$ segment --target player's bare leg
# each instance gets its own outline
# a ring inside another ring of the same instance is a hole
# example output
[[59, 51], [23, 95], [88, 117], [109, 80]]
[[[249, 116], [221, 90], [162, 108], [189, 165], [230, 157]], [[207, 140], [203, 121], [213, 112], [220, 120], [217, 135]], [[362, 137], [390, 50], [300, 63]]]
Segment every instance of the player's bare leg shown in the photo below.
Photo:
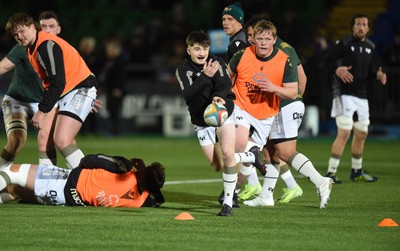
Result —
[[16, 156], [21, 150], [25, 144], [27, 139], [27, 125], [28, 121], [26, 117], [25, 117], [23, 113], [15, 113], [5, 118], [4, 122], [6, 129], [7, 138], [7, 142], [0, 154], [0, 169], [5, 166], [13, 162]]
[[56, 149], [53, 136], [57, 113], [58, 110], [55, 106], [51, 111], [47, 113], [42, 123], [41, 129], [38, 132], [38, 137], [39, 159], [39, 164], [50, 165], [55, 165], [57, 162], [57, 156]]
[[221, 126], [219, 129], [218, 127], [217, 133], [221, 147], [224, 164], [223, 173], [224, 199], [221, 210], [218, 215], [221, 216], [232, 216], [232, 208], [234, 192], [236, 186], [237, 178], [237, 170], [235, 156], [235, 124], [229, 124]]
[[84, 156], [83, 152], [74, 144], [75, 137], [76, 137], [79, 131], [82, 126], [81, 122], [75, 119], [68, 116], [58, 114], [54, 134], [54, 140], [55, 144], [65, 158], [70, 168], [74, 168], [78, 166], [80, 161]]

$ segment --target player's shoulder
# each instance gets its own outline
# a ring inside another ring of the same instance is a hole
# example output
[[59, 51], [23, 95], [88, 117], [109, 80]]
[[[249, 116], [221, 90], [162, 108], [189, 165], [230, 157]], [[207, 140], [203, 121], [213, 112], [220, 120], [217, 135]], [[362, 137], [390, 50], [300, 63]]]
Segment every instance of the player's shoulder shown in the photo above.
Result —
[[354, 42], [354, 37], [350, 35], [343, 37], [339, 40], [336, 43], [336, 44], [341, 43], [345, 46], [352, 42], [353, 40]]
[[373, 48], [375, 48], [375, 43], [371, 40], [368, 38], [367, 37], [366, 42], [367, 44]]
[[244, 30], [242, 28], [241, 30], [237, 32], [237, 33], [233, 35], [231, 41], [240, 41], [244, 43], [248, 44], [248, 42], [246, 34]]
[[244, 48], [248, 46], [249, 46], [249, 42], [248, 44], [246, 33], [242, 30], [241, 30], [233, 36], [230, 42], [230, 46], [232, 47], [239, 48]]
[[7, 55], [6, 57], [11, 61], [14, 63], [19, 60], [28, 60], [27, 57], [26, 51], [26, 47], [23, 46], [19, 44], [15, 44], [17, 45], [14, 45]]
[[278, 48], [283, 49], [294, 49], [290, 44], [283, 40], [279, 37], [277, 35], [276, 39], [276, 43], [275, 44]]
[[243, 55], [246, 50], [246, 48], [241, 48], [243, 49], [240, 49], [234, 53], [234, 56], [233, 54], [232, 59], [235, 58], [236, 60], [240, 60], [241, 59]]

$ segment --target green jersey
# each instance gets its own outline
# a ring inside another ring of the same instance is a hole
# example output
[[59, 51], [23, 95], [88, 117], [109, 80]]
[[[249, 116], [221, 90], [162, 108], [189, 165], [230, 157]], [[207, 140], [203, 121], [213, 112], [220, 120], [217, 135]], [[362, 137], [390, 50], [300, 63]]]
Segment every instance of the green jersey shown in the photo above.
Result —
[[15, 65], [14, 73], [13, 78], [10, 84], [6, 94], [19, 101], [24, 102], [30, 103], [39, 102], [42, 100], [44, 90], [41, 83], [41, 80], [33, 69], [27, 57], [26, 52], [26, 47], [16, 44], [11, 50], [6, 57]]
[[[275, 45], [277, 48], [281, 49], [284, 53], [288, 55], [292, 62], [294, 67], [298, 68], [297, 67], [301, 62], [294, 48], [289, 44], [283, 41], [281, 38], [277, 37], [277, 39]], [[298, 100], [302, 100], [302, 96], [299, 87], [298, 91], [298, 95], [297, 98], [293, 100], [289, 100], [281, 99], [280, 107], [282, 107], [290, 103]], [[297, 70], [296, 71], [296, 79], [297, 77]]]

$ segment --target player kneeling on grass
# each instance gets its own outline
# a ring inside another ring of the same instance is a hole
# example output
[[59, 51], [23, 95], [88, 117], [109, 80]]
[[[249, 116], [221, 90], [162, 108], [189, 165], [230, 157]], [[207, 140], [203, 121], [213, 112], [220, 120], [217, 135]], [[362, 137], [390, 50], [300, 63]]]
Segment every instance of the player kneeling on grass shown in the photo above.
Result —
[[146, 167], [142, 159], [133, 159], [129, 160], [119, 156], [109, 156], [102, 154], [92, 154], [84, 157], [77, 168], [69, 170], [55, 166], [38, 165], [28, 164], [12, 164], [4, 168], [0, 172], [0, 203], [20, 198], [27, 202], [51, 205], [84, 206], [123, 207], [130, 207], [134, 208], [145, 207], [159, 207], [165, 200], [160, 190], [165, 182], [165, 169], [160, 163], [156, 162]]

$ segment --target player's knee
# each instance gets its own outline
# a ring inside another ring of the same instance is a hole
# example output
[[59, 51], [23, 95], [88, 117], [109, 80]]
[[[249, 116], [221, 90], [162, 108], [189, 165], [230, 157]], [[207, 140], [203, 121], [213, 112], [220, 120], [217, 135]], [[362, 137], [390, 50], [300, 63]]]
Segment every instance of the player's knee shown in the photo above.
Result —
[[247, 142], [241, 142], [237, 140], [235, 146], [235, 151], [237, 152], [241, 152], [245, 151], [247, 144]]
[[336, 119], [336, 124], [338, 128], [345, 130], [351, 130], [353, 126], [353, 122], [352, 118], [347, 117], [343, 116], [337, 116]]
[[61, 137], [59, 136], [54, 138], [54, 143], [58, 149], [62, 150], [73, 144], [73, 142], [71, 142], [71, 140], [65, 137]]
[[12, 133], [7, 135], [7, 147], [8, 151], [14, 155], [18, 154], [18, 153], [22, 148], [25, 144], [27, 140], [27, 136], [26, 131], [15, 131]]
[[22, 131], [26, 133], [27, 131], [27, 125], [25, 121], [26, 120], [20, 119], [11, 119], [6, 125], [6, 133], [8, 134], [17, 131]]
[[234, 152], [230, 152], [224, 151], [223, 154], [223, 161], [225, 166], [230, 166], [235, 165], [235, 159]]
[[22, 147], [25, 143], [27, 139], [27, 126], [24, 120], [16, 119], [15, 119], [10, 121], [10, 122], [6, 124], [6, 131], [8, 138], [8, 144], [14, 148]]
[[364, 120], [358, 121], [354, 123], [354, 127], [358, 130], [363, 133], [365, 133], [365, 136], [367, 136], [368, 132], [368, 127], [370, 123], [370, 122], [369, 118], [368, 120]]
[[297, 151], [293, 151], [286, 149], [279, 149], [278, 152], [279, 157], [277, 158], [272, 158], [271, 160], [271, 164], [275, 165], [279, 165], [280, 163], [280, 159], [284, 161], [285, 162], [287, 162], [292, 154]]
[[271, 160], [271, 164], [275, 165], [280, 164], [280, 159], [276, 153]]

